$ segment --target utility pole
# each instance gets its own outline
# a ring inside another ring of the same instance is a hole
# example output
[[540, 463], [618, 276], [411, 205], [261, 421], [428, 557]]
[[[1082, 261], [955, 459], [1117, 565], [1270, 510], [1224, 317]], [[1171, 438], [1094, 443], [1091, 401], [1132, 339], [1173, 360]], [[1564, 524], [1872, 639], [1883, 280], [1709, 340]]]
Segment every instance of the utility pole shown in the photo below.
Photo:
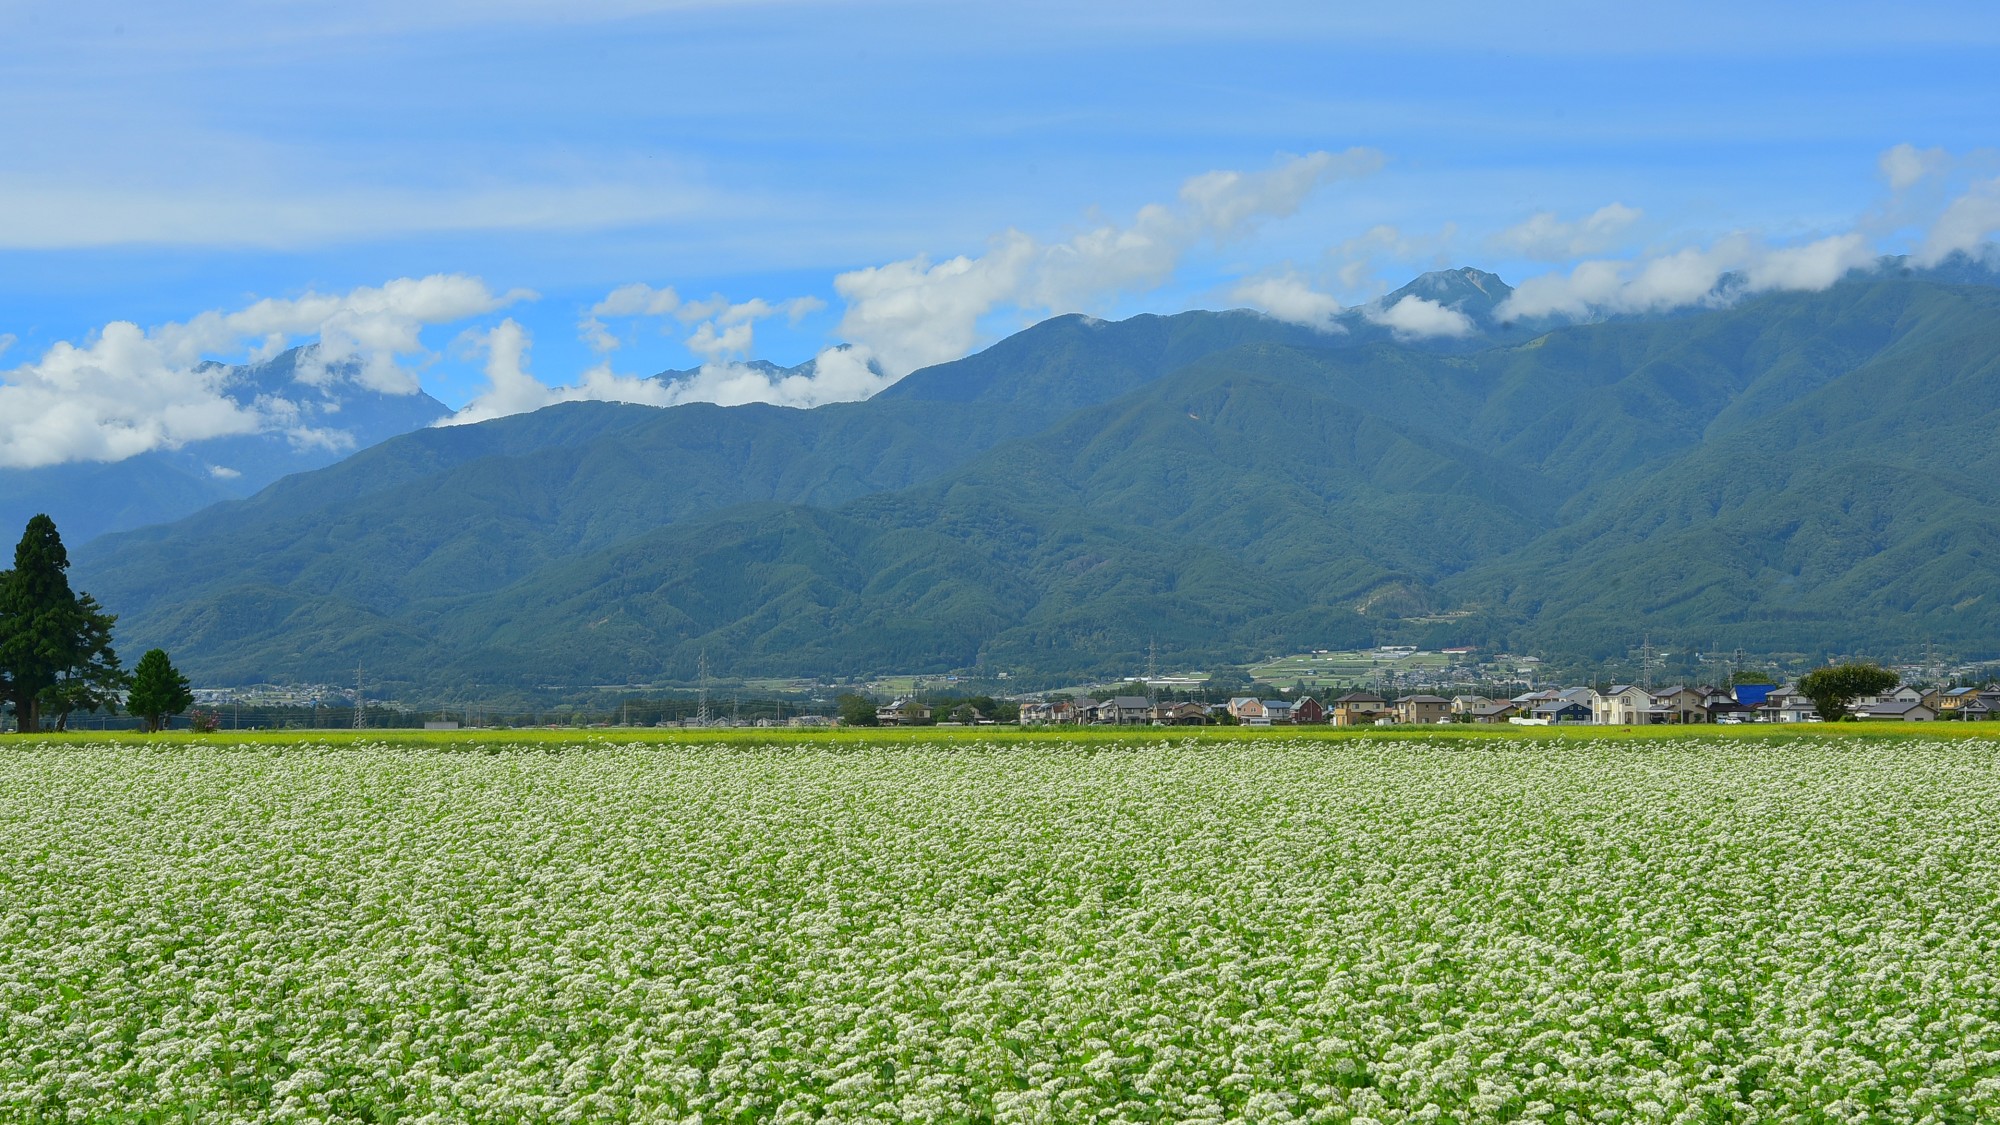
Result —
[[1650, 644], [1650, 635], [1645, 634], [1642, 645], [1642, 687], [1649, 691], [1652, 687], [1652, 648]]

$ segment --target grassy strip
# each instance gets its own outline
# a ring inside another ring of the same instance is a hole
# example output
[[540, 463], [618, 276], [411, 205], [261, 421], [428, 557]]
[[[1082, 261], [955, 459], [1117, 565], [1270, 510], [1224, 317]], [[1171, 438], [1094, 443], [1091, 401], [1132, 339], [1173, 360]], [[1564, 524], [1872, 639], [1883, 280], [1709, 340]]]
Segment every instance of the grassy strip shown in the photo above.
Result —
[[[34, 735], [35, 742], [74, 746], [289, 745], [355, 745], [455, 748], [579, 745], [598, 743], [657, 745], [935, 745], [1032, 743], [1090, 744], [1159, 743], [1220, 745], [1279, 740], [1287, 742], [1412, 741], [1455, 743], [1569, 743], [1686, 741], [1790, 743], [1827, 740], [2000, 740], [2000, 723], [1841, 723], [1607, 727], [1603, 726], [1533, 727], [1461, 724], [1351, 728], [1315, 726], [1261, 727], [1022, 727], [797, 729], [779, 728], [708, 728], [479, 729], [454, 731], [348, 730], [226, 731], [207, 734], [180, 731], [149, 735], [136, 732], [78, 732]], [[0, 736], [0, 749], [20, 737]]]

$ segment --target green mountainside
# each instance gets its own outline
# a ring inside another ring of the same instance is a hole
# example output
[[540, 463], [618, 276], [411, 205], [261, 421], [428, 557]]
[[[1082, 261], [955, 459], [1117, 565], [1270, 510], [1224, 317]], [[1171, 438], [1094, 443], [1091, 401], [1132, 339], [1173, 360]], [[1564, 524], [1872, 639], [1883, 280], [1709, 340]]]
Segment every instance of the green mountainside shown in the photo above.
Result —
[[[1423, 347], [1377, 332], [1314, 333], [1246, 313], [1048, 321], [963, 361], [916, 373], [869, 402], [812, 409], [573, 405], [480, 425], [415, 433], [180, 523], [100, 540], [78, 552], [78, 582], [120, 613], [122, 645], [163, 645], [208, 681], [338, 678], [364, 662], [376, 676], [427, 686], [615, 683], [688, 678], [704, 653], [719, 673], [780, 674], [988, 668], [1052, 673], [1127, 670], [1149, 650], [1187, 664], [1380, 642], [1505, 645], [1574, 656], [1624, 652], [1644, 632], [1657, 642], [1844, 651], [1933, 639], [1984, 655], [2000, 647], [2000, 518], [1989, 481], [2000, 478], [2000, 289], [1887, 269], [1814, 293], [1773, 294], [1694, 314], [1482, 336], [1477, 346]], [[1489, 275], [1450, 270], [1411, 289], [1486, 320], [1505, 287]]]

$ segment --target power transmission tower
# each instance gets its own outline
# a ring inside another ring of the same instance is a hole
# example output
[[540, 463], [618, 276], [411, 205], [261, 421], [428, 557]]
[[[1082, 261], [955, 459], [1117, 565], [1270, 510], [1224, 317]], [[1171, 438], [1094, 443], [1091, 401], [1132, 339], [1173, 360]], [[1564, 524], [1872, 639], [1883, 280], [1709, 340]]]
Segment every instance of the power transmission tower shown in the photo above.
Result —
[[1156, 638], [1149, 638], [1149, 650], [1147, 670], [1147, 680], [1149, 684], [1157, 677], [1157, 643]]
[[355, 706], [353, 722], [353, 729], [359, 730], [365, 728], [362, 665], [357, 663], [357, 680], [355, 696]]
[[709, 670], [705, 649], [700, 653], [699, 664], [698, 712], [697, 717], [698, 726], [707, 727], [711, 720], [708, 701], [709, 683]]
[[1650, 636], [1646, 633], [1642, 645], [1642, 687], [1649, 691], [1652, 687], [1652, 648], [1650, 644]]

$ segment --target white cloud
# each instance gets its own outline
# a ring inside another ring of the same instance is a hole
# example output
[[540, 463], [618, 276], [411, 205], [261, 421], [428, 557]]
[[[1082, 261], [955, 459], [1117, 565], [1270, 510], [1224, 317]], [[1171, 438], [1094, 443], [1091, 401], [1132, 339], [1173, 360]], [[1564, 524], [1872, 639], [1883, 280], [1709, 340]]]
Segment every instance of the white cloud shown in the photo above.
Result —
[[510, 317], [475, 338], [475, 346], [485, 352], [484, 371], [489, 388], [452, 416], [433, 424], [437, 426], [463, 425], [536, 410], [559, 403], [574, 401], [616, 401], [658, 406], [670, 405], [674, 398], [667, 387], [654, 380], [616, 376], [606, 363], [587, 370], [577, 384], [553, 388], [530, 374], [527, 361], [532, 338], [528, 330]]
[[220, 480], [231, 480], [240, 478], [242, 474], [239, 470], [230, 467], [219, 465], [210, 465], [207, 470], [209, 477]]
[[850, 346], [824, 349], [804, 371], [784, 373], [752, 365], [731, 362], [707, 363], [693, 375], [667, 385], [671, 402], [713, 402], [724, 406], [758, 402], [805, 409], [828, 403], [866, 399], [894, 381], [870, 366], [866, 357]]
[[600, 353], [607, 353], [619, 347], [622, 341], [603, 323], [605, 318], [655, 317], [673, 314], [681, 307], [681, 300], [676, 290], [671, 287], [656, 289], [644, 283], [635, 282], [616, 288], [591, 307], [579, 324], [579, 334], [591, 348]]
[[1537, 260], [1560, 262], [1606, 251], [1616, 245], [1617, 241], [1642, 215], [1641, 210], [1614, 202], [1579, 220], [1565, 221], [1552, 212], [1541, 212], [1493, 237], [1489, 244], [1497, 249]]
[[[1586, 317], [1599, 314], [1656, 312], [1693, 305], [1721, 305], [1745, 294], [1773, 290], [1818, 290], [1826, 288], [1851, 271], [1871, 266], [1876, 256], [1861, 234], [1849, 232], [1793, 247], [1774, 247], [1746, 233], [1733, 234], [1707, 247], [1690, 247], [1633, 261], [1595, 260], [1582, 262], [1567, 274], [1550, 274], [1524, 280], [1495, 312], [1502, 319], [1531, 319], [1545, 316]], [[1740, 275], [1733, 285], [1722, 284], [1730, 274]]]
[[1976, 182], [1966, 193], [1952, 202], [1931, 228], [1913, 260], [1920, 266], [1936, 265], [1957, 251], [1989, 257], [1994, 251], [1994, 245], [1989, 239], [2000, 230], [2000, 178]]
[[981, 340], [980, 320], [996, 310], [1009, 309], [1032, 313], [1078, 311], [1121, 293], [1154, 288], [1168, 280], [1186, 253], [1201, 242], [1239, 236], [1262, 219], [1292, 215], [1316, 186], [1333, 179], [1366, 176], [1380, 168], [1384, 158], [1373, 150], [1352, 149], [1340, 154], [1321, 152], [1294, 158], [1262, 173], [1213, 172], [1192, 178], [1183, 185], [1176, 205], [1147, 204], [1125, 225], [1104, 224], [1053, 244], [1013, 229], [994, 237], [981, 256], [959, 256], [939, 262], [920, 256], [838, 275], [833, 286], [847, 304], [838, 332], [890, 377], [965, 355]]
[[1463, 337], [1475, 332], [1475, 325], [1465, 313], [1429, 299], [1412, 295], [1404, 297], [1388, 308], [1373, 308], [1364, 313], [1372, 322], [1391, 328], [1398, 336], [1409, 338], [1440, 337]]
[[238, 311], [208, 311], [186, 321], [143, 329], [131, 322], [113, 322], [82, 344], [57, 342], [37, 361], [0, 374], [0, 466], [33, 467], [72, 461], [117, 461], [151, 450], [227, 435], [278, 431], [303, 446], [352, 441], [337, 431], [304, 428], [296, 402], [265, 396], [245, 407], [225, 393], [232, 369], [203, 360], [248, 349], [253, 357], [269, 355], [297, 336], [317, 342], [300, 363], [299, 381], [326, 392], [345, 380], [381, 393], [413, 394], [417, 383], [395, 360], [421, 352], [420, 329], [484, 313], [529, 296], [521, 291], [495, 296], [478, 279], [441, 275], [355, 289], [347, 294], [260, 300]]
[[1243, 280], [1229, 292], [1229, 299], [1260, 310], [1279, 320], [1329, 331], [1345, 331], [1336, 319], [1343, 310], [1341, 303], [1330, 295], [1314, 290], [1306, 279], [1294, 271], [1282, 274]]
[[711, 363], [748, 354], [754, 345], [754, 322], [782, 315], [795, 325], [805, 316], [827, 307], [822, 299], [808, 295], [774, 303], [758, 298], [736, 303], [719, 294], [700, 301], [684, 301], [672, 287], [656, 289], [642, 282], [620, 286], [590, 308], [578, 327], [581, 338], [595, 350], [603, 354], [617, 349], [623, 341], [603, 322], [608, 319], [673, 317], [685, 325], [701, 322], [684, 344]]
[[1878, 161], [1878, 167], [1894, 193], [1903, 193], [1923, 180], [1949, 171], [1953, 162], [1946, 150], [1939, 148], [1919, 149], [1910, 143], [1901, 143], [1883, 152]]
[[[1102, 224], [1052, 243], [1013, 229], [995, 235], [983, 254], [935, 262], [923, 255], [839, 274], [832, 285], [846, 306], [835, 332], [845, 343], [821, 351], [806, 371], [782, 374], [741, 361], [754, 351], [756, 323], [782, 314], [793, 322], [827, 306], [818, 297], [733, 302], [720, 295], [690, 302], [673, 289], [634, 283], [614, 288], [579, 321], [580, 336], [601, 354], [616, 350], [622, 342], [606, 321], [622, 318], [670, 316], [692, 327], [683, 344], [705, 361], [693, 375], [670, 383], [614, 375], [606, 364], [592, 369], [576, 386], [536, 390], [504, 338], [488, 342], [490, 389], [448, 421], [456, 425], [585, 397], [654, 404], [700, 401], [808, 406], [864, 398], [918, 368], [963, 357], [982, 341], [981, 320], [996, 311], [1065, 312], [1093, 306], [1118, 294], [1153, 288], [1169, 280], [1192, 247], [1242, 236], [1263, 220], [1292, 215], [1319, 184], [1368, 175], [1380, 168], [1384, 157], [1371, 149], [1292, 157], [1263, 172], [1213, 171], [1185, 180], [1174, 203], [1142, 206], [1129, 224]], [[1339, 303], [1281, 279], [1246, 284], [1243, 297], [1278, 315], [1326, 325]]]
[[0, 333], [0, 355], [4, 355], [17, 342], [18, 337], [11, 333]]
[[611, 316], [623, 317], [638, 316], [658, 316], [671, 314], [680, 307], [681, 301], [675, 289], [668, 287], [656, 289], [649, 285], [635, 282], [616, 288], [589, 309], [590, 317]]

